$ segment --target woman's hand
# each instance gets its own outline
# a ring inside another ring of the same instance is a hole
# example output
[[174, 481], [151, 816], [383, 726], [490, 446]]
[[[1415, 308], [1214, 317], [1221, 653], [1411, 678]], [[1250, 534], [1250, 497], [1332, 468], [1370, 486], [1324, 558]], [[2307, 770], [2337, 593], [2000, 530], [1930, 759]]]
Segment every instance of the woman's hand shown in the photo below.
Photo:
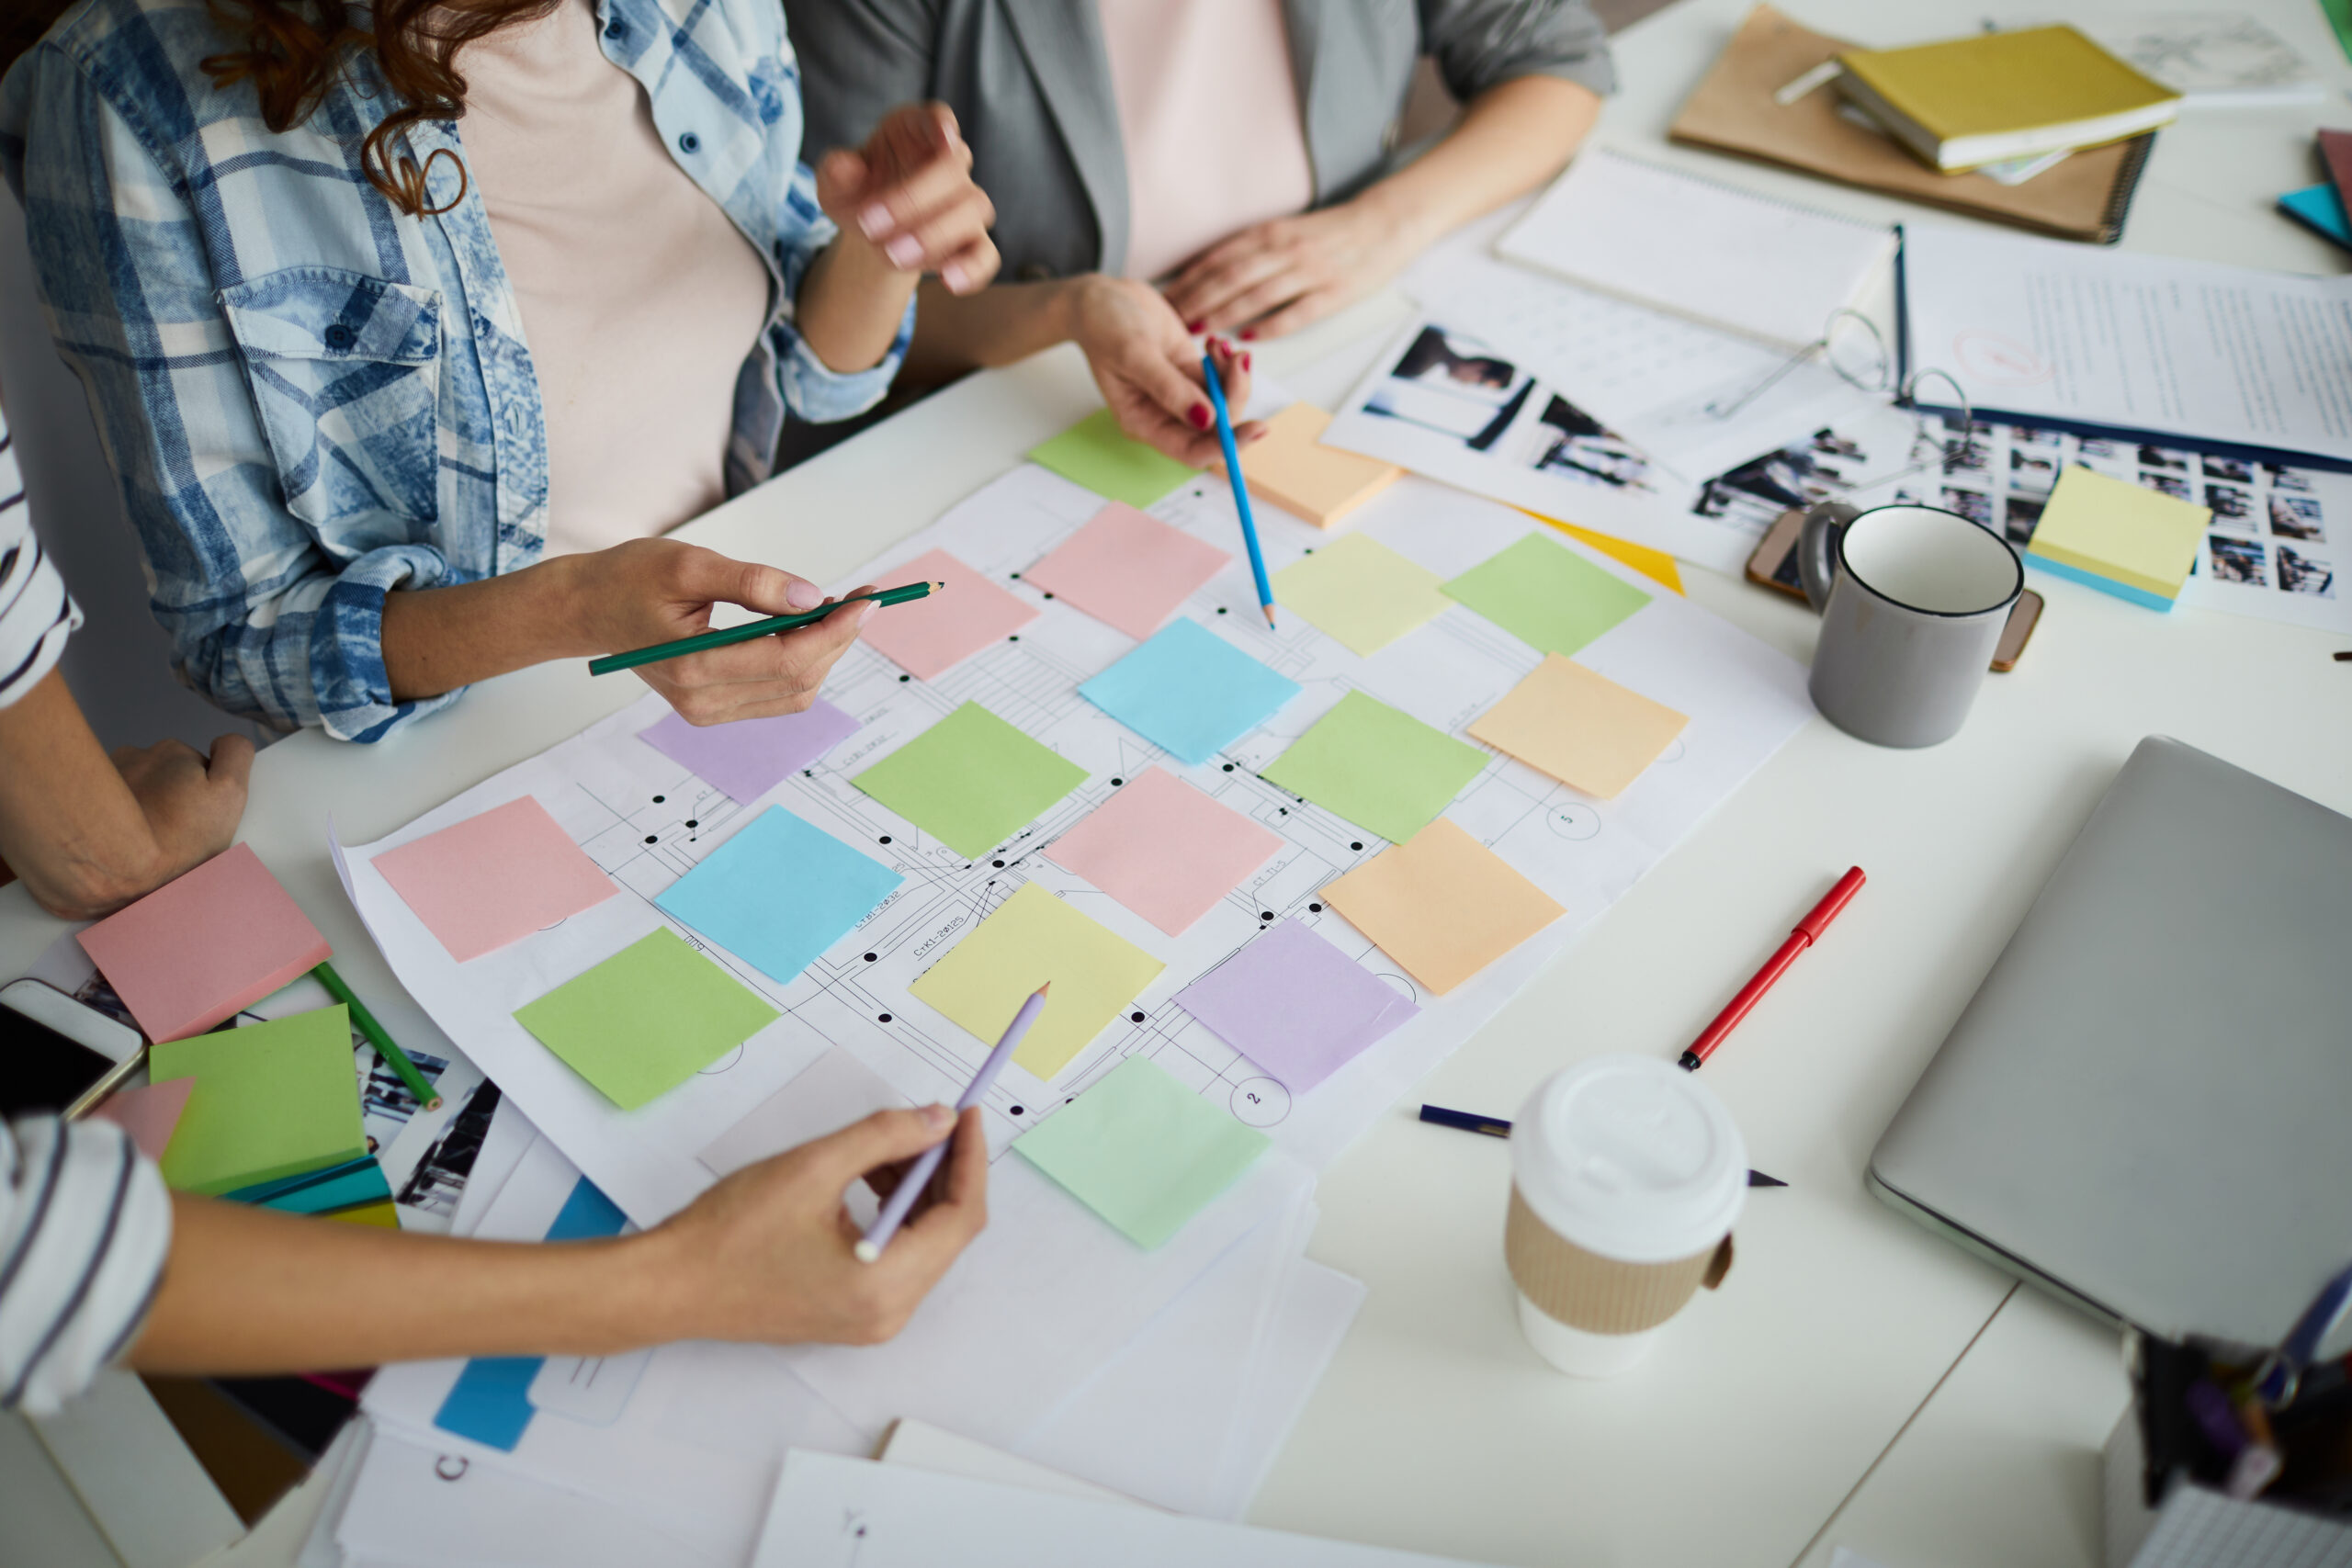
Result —
[[987, 232], [994, 220], [993, 205], [970, 177], [973, 155], [960, 135], [954, 114], [944, 103], [902, 106], [883, 118], [861, 151], [833, 150], [819, 162], [816, 171], [820, 204], [847, 235], [856, 235], [879, 251], [892, 269], [908, 274], [935, 273], [951, 293], [968, 294], [985, 287], [997, 273], [1000, 257]]
[[[646, 539], [557, 562], [576, 573], [571, 592], [578, 618], [598, 653], [627, 651], [707, 631], [716, 604], [736, 604], [765, 616], [809, 610], [829, 603], [817, 585], [775, 567], [737, 561], [710, 550], [668, 539]], [[708, 725], [804, 711], [814, 699], [825, 677], [876, 606], [869, 602], [848, 605], [808, 626], [637, 668], [636, 672], [691, 724]]]
[[[1201, 357], [1202, 349], [1167, 301], [1148, 284], [1090, 274], [1071, 283], [1069, 336], [1081, 348], [1103, 398], [1126, 434], [1190, 466], [1204, 467], [1221, 457]], [[1245, 409], [1250, 396], [1249, 361], [1228, 344], [1213, 340], [1206, 347], [1217, 359], [1228, 410]], [[1263, 423], [1250, 422], [1236, 425], [1236, 440], [1244, 445], [1263, 435]]]
[[[674, 1285], [681, 1337], [768, 1342], [878, 1343], [899, 1333], [922, 1300], [986, 1224], [987, 1152], [978, 1109], [967, 1111], [959, 1124], [948, 1107], [879, 1111], [831, 1135], [733, 1174], [645, 1238]], [[951, 1134], [956, 1141], [942, 1168], [944, 1193], [921, 1202], [876, 1262], [860, 1263], [852, 1250], [860, 1235], [842, 1201], [851, 1183], [910, 1159]]]
[[1244, 341], [1281, 336], [1334, 313], [1386, 284], [1422, 249], [1426, 240], [1415, 224], [1401, 220], [1376, 191], [1325, 209], [1261, 222], [1221, 241], [1186, 265], [1167, 288], [1168, 302], [1193, 332], [1237, 332]]
[[141, 808], [158, 852], [152, 886], [169, 881], [230, 847], [244, 808], [254, 752], [253, 743], [243, 735], [224, 734], [214, 739], [209, 757], [175, 739], [142, 748], [119, 748], [109, 757]]

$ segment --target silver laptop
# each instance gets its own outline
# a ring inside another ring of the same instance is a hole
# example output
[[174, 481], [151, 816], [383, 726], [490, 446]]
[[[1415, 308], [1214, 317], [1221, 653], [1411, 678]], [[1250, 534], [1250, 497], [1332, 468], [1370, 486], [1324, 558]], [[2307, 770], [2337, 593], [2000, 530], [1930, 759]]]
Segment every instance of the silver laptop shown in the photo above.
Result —
[[2003, 1268], [2098, 1315], [2168, 1336], [2195, 1331], [2253, 1343], [2275, 1343], [2327, 1277], [2352, 1259], [2352, 819], [2176, 740], [2154, 737], [2138, 745], [1878, 1145], [1870, 1184], [1888, 1203]]

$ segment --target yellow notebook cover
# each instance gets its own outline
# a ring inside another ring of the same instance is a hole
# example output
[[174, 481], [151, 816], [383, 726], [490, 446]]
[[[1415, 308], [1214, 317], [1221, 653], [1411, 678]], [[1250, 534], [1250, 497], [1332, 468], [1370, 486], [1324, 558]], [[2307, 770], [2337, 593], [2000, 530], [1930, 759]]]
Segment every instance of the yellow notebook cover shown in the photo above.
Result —
[[2029, 556], [2117, 582], [2167, 602], [2174, 600], [2191, 570], [2212, 514], [2209, 509], [2085, 468], [2074, 467], [2064, 471], [2037, 525], [2028, 549]]
[[1939, 43], [1886, 51], [1849, 50], [1838, 56], [1843, 66], [1889, 105], [1941, 141], [2029, 130], [2151, 108], [2178, 97], [2067, 25], [1975, 35]]

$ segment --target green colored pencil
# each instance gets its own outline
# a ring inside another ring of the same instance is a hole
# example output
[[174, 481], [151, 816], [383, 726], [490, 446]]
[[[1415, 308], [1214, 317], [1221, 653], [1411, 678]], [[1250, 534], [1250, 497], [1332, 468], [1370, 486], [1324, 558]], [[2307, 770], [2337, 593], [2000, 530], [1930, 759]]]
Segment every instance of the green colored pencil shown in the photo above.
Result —
[[855, 596], [809, 611], [774, 616], [733, 627], [711, 631], [630, 651], [599, 657], [589, 663], [592, 676], [615, 672], [794, 629], [820, 621], [846, 604], [868, 601], [886, 606], [920, 599], [944, 588], [944, 581], [921, 581]]
[[404, 1084], [424, 1111], [438, 1110], [444, 1100], [424, 1078], [411, 1058], [397, 1045], [331, 964], [322, 961], [312, 972], [335, 999], [346, 1007], [352, 1021]]

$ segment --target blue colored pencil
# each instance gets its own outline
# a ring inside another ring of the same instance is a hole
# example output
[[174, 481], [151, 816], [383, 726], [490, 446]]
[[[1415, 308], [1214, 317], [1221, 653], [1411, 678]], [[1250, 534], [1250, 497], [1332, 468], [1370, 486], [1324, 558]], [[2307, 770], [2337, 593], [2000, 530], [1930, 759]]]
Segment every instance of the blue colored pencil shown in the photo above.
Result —
[[1276, 627], [1273, 597], [1263, 561], [1240, 461], [1217, 367], [1212, 355], [1204, 355], [1203, 365], [1227, 471], [1233, 492], [1259, 599], [1270, 630]]
[[[854, 1248], [855, 1256], [864, 1262], [875, 1262], [906, 1218], [917, 1198], [934, 1175], [952, 1140], [952, 1134], [920, 1154]], [[1000, 1040], [956, 1104], [957, 1114], [980, 1101], [1043, 1010], [1050, 986], [1049, 981], [1026, 998]]]

